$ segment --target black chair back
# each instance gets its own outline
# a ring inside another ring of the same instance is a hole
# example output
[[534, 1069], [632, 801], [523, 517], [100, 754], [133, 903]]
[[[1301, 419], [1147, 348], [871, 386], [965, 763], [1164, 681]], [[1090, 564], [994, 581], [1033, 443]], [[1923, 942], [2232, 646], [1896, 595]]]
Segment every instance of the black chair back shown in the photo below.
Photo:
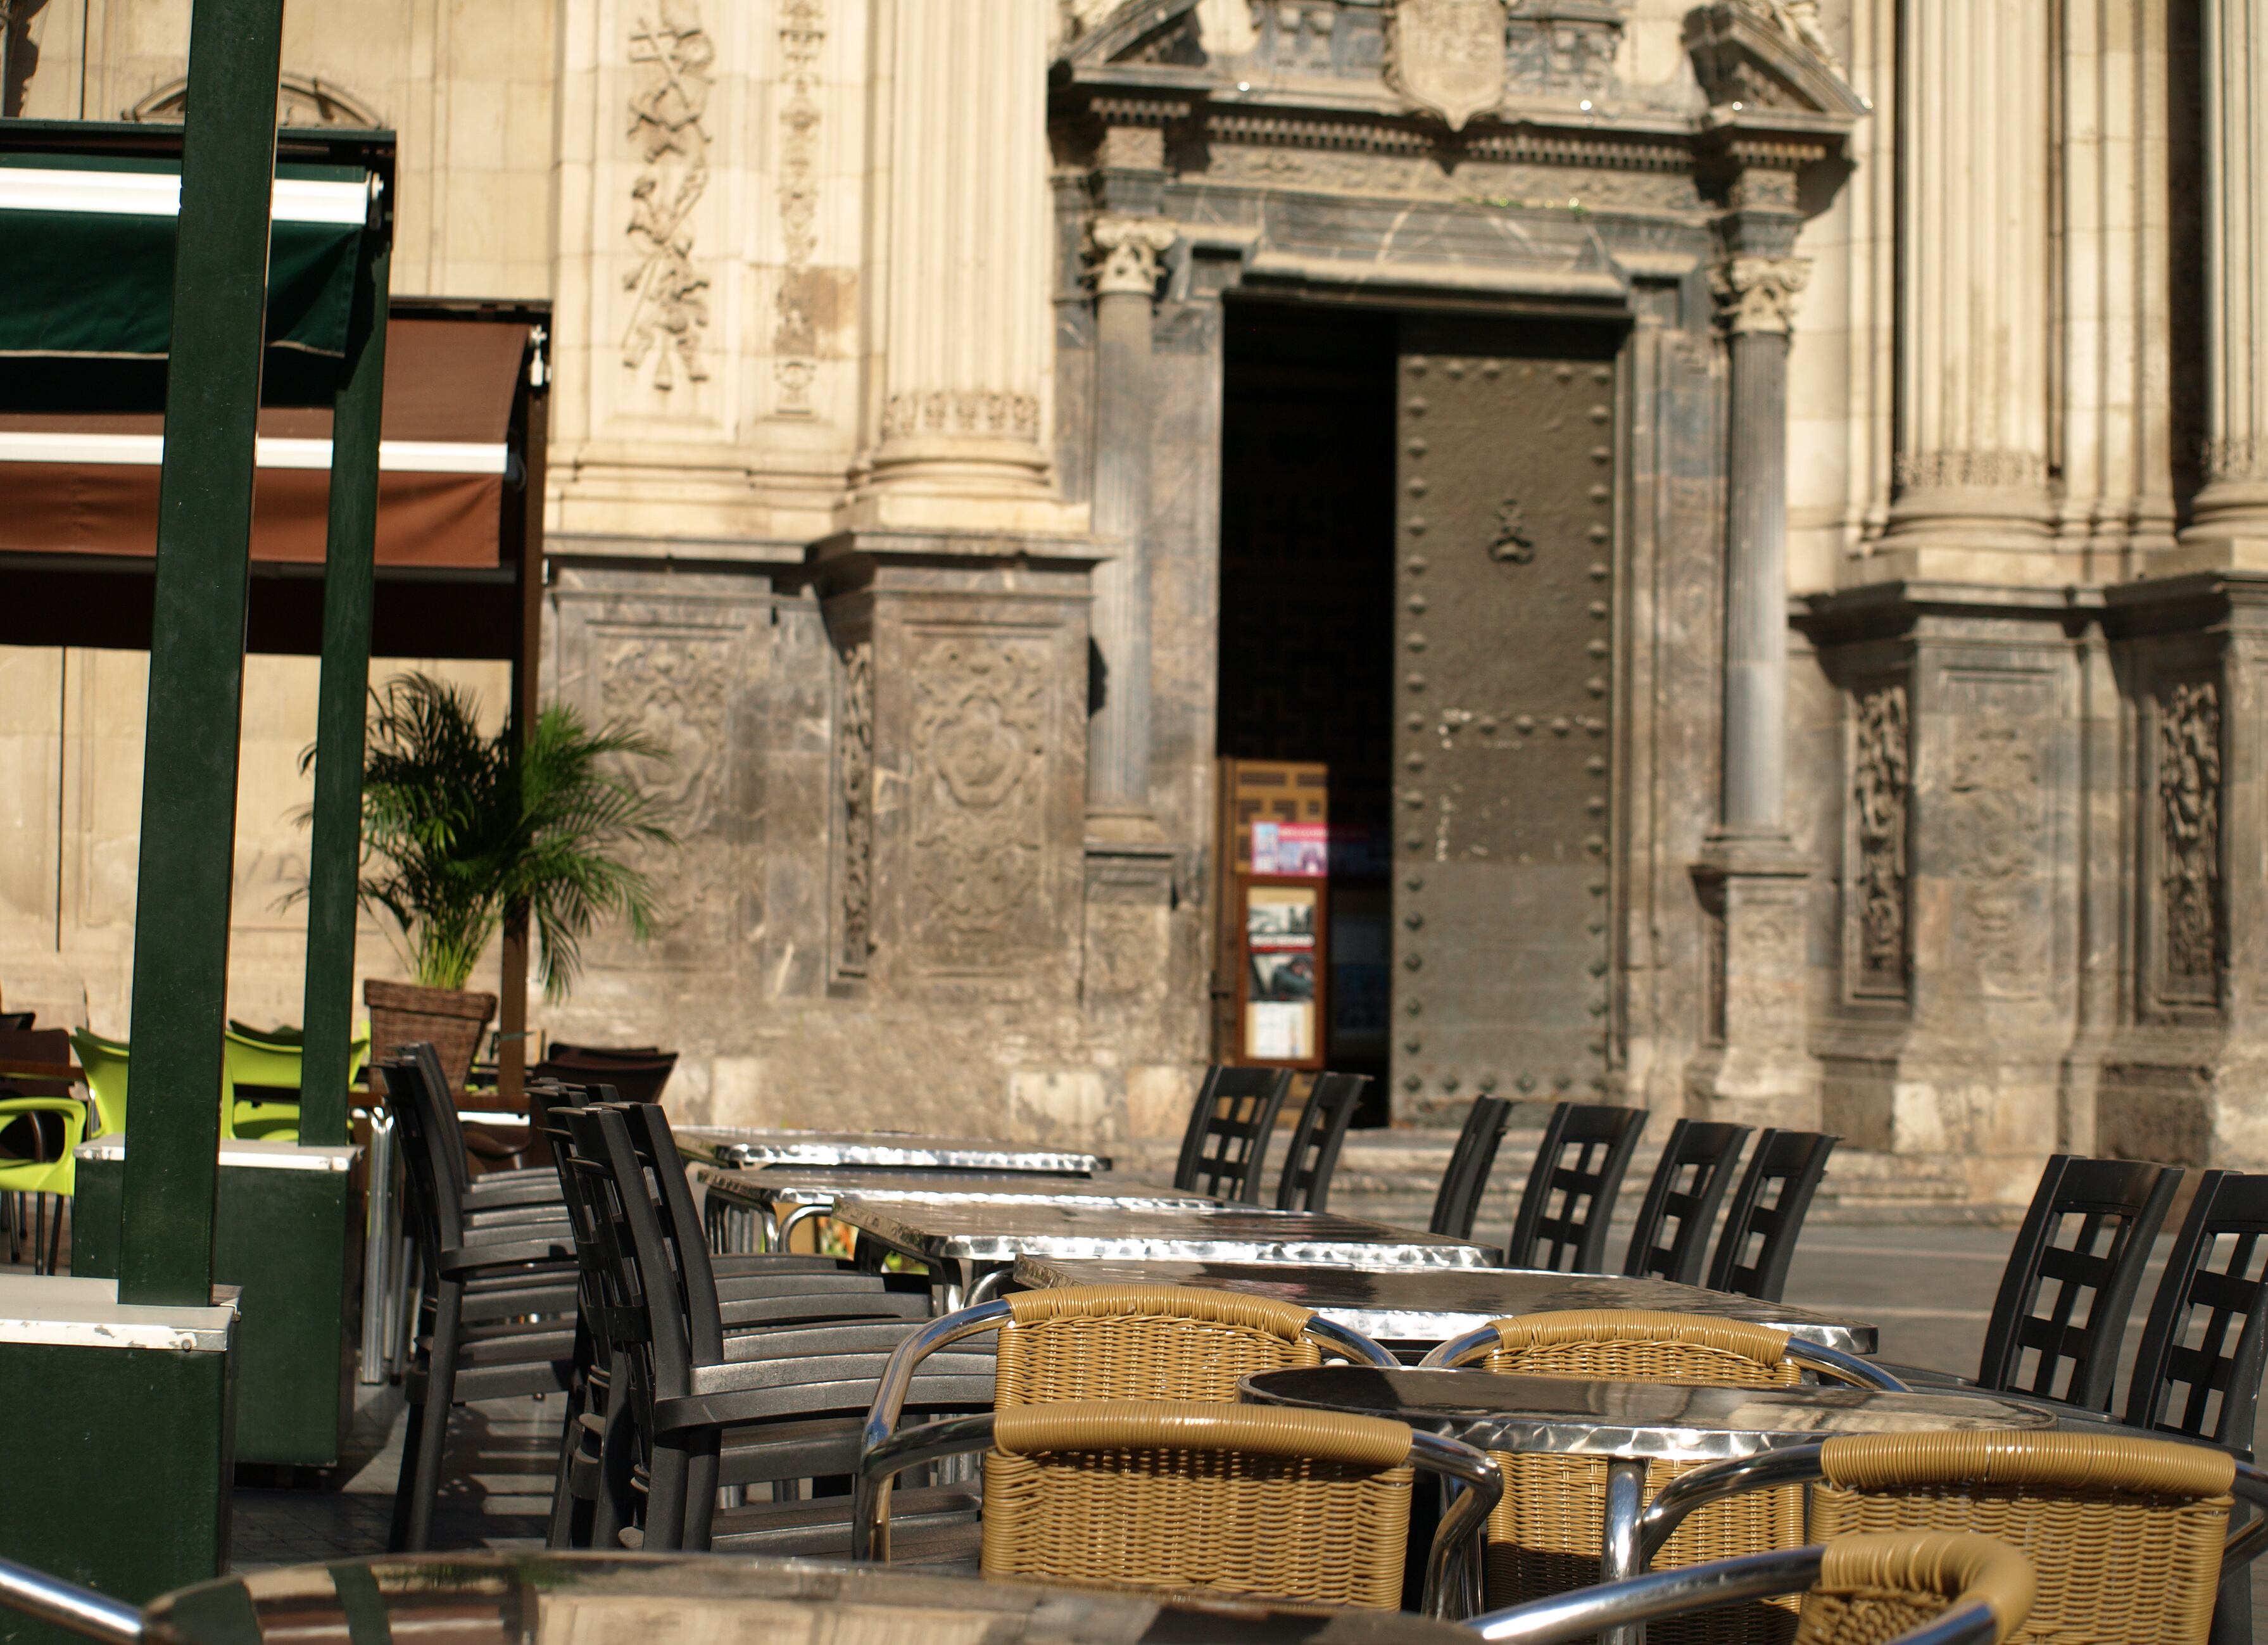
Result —
[[1196, 1099], [1182, 1147], [1174, 1185], [1180, 1189], [1212, 1194], [1232, 1203], [1257, 1204], [1268, 1144], [1292, 1077], [1289, 1070], [1218, 1066], [1209, 1069]]
[[[1706, 1264], [1709, 1237], [1751, 1128], [1736, 1125], [1678, 1119], [1646, 1190], [1628, 1249], [1624, 1272], [1631, 1277], [1655, 1276], [1681, 1284], [1699, 1285]], [[1673, 1228], [1665, 1239], [1665, 1224]]]
[[2146, 1162], [2058, 1155], [2050, 1159], [2012, 1250], [1987, 1328], [1977, 1381], [1983, 1388], [2045, 1396], [2108, 1413], [2119, 1354], [2134, 1297], [2183, 1170]]
[[637, 1047], [621, 1051], [553, 1044], [544, 1059], [530, 1070], [531, 1074], [570, 1083], [605, 1083], [614, 1087], [623, 1102], [659, 1103], [678, 1059], [678, 1052]]
[[1764, 1131], [1729, 1207], [1710, 1271], [1708, 1288], [1774, 1302], [1782, 1299], [1790, 1265], [1804, 1221], [1838, 1136], [1768, 1129]]
[[1476, 1099], [1462, 1128], [1439, 1187], [1429, 1222], [1431, 1233], [1465, 1240], [1471, 1237], [1480, 1204], [1501, 1141], [1509, 1124], [1513, 1106], [1509, 1100], [1484, 1096]]
[[403, 1163], [408, 1230], [430, 1267], [438, 1252], [464, 1243], [462, 1147], [452, 1150], [438, 1132], [442, 1129], [436, 1110], [450, 1106], [431, 1101], [427, 1062], [416, 1052], [431, 1051], [427, 1045], [399, 1047], [401, 1054], [377, 1064], [385, 1090], [387, 1109], [393, 1119]]
[[2130, 1383], [2124, 1421], [2131, 1427], [2199, 1438], [2249, 1457], [2268, 1339], [2268, 1176], [2211, 1169], [2204, 1174], [2172, 1248], [2144, 1331]]
[[1650, 1113], [1630, 1107], [1562, 1103], [1555, 1106], [1524, 1191], [1505, 1261], [1509, 1267], [1585, 1272], [1603, 1272], [1609, 1221], [1619, 1189]]
[[1275, 1208], [1320, 1213], [1327, 1209], [1329, 1192], [1348, 1127], [1371, 1078], [1366, 1075], [1327, 1073], [1318, 1074], [1294, 1129], [1278, 1183]]

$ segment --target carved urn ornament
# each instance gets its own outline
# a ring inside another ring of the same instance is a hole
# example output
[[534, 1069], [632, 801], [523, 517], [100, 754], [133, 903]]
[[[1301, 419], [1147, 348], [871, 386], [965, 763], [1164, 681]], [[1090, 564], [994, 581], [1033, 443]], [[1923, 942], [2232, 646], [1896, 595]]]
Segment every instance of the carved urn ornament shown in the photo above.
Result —
[[1453, 131], [1461, 130], [1473, 116], [1493, 109], [1504, 98], [1506, 81], [1505, 7], [1502, 0], [1395, 0], [1389, 26], [1388, 78], [1396, 90], [1421, 108], [1440, 117]]

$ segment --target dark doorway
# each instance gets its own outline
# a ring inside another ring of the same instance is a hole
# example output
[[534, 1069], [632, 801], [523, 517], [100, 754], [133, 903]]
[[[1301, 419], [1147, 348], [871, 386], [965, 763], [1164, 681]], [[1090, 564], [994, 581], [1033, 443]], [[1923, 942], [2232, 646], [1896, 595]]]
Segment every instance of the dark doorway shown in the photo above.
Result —
[[1222, 479], [1218, 751], [1224, 758], [1322, 763], [1328, 766], [1332, 851], [1329, 888], [1330, 976], [1322, 1050], [1326, 1067], [1374, 1076], [1362, 1124], [1386, 1123], [1391, 898], [1388, 884], [1393, 737], [1395, 386], [1398, 321], [1392, 313], [1233, 301], [1227, 306]]

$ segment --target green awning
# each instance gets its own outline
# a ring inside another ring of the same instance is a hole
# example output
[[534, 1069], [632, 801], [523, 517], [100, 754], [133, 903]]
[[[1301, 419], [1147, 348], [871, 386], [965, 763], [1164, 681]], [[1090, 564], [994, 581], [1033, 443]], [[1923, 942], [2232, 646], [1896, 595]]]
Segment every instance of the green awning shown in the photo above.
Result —
[[[15, 152], [0, 155], [0, 355], [160, 359], [170, 350], [179, 163], [140, 158]], [[351, 166], [278, 165], [274, 192], [266, 333], [269, 344], [325, 356], [343, 356], [360, 237], [369, 216], [370, 173]]]

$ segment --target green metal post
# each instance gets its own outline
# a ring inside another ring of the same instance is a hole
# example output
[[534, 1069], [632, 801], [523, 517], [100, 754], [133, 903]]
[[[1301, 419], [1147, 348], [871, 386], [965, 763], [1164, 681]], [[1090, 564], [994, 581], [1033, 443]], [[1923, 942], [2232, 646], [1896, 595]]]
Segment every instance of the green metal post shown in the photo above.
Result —
[[121, 1302], [156, 1305], [205, 1305], [210, 1297], [249, 550], [284, 0], [194, 0], [159, 506], [141, 826], [132, 1007], [135, 1085], [122, 1220]]
[[311, 855], [299, 1136], [306, 1145], [341, 1145], [348, 1141], [357, 881], [360, 858], [362, 785], [372, 616], [390, 254], [381, 235], [372, 234], [358, 276], [344, 378], [335, 402]]

